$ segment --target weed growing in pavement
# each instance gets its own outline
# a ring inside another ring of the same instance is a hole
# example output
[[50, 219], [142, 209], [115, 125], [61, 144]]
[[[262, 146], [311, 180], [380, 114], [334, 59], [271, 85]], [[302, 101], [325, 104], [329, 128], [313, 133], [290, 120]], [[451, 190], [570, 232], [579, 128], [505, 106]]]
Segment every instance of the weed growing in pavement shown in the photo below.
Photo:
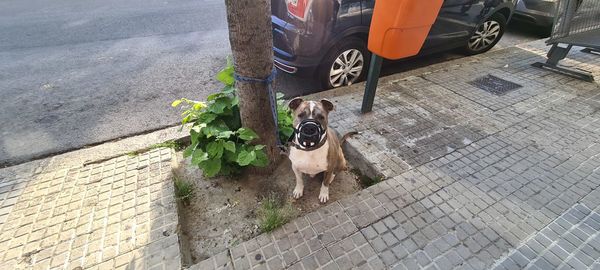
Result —
[[182, 151], [185, 146], [181, 143], [177, 141], [173, 140], [169, 140], [164, 142], [151, 145], [148, 147], [143, 149], [131, 151], [126, 153], [127, 156], [131, 157], [135, 157], [150, 150], [156, 149], [159, 148], [169, 148], [173, 149], [177, 151]]
[[357, 176], [358, 181], [361, 187], [364, 188], [374, 185], [384, 180], [380, 177], [371, 178], [363, 174], [360, 170], [356, 168], [352, 168], [350, 171]]
[[177, 141], [173, 140], [169, 140], [161, 143], [154, 144], [148, 147], [149, 150], [160, 148], [169, 148], [173, 149], [177, 151], [183, 150], [185, 147], [183, 144]]
[[183, 201], [181, 202], [188, 206], [190, 200], [193, 195], [193, 187], [192, 183], [174, 176], [175, 191], [175, 195], [177, 199]]
[[258, 209], [259, 226], [262, 232], [269, 232], [274, 230], [285, 224], [293, 218], [297, 214], [296, 211], [289, 202], [285, 202], [281, 200], [278, 200], [276, 196], [272, 195], [262, 200], [259, 210]]

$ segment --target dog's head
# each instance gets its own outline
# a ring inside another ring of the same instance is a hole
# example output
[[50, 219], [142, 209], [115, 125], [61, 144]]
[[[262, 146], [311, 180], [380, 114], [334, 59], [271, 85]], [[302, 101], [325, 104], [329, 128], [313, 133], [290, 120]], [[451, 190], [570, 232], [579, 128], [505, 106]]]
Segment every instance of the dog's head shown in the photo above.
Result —
[[319, 101], [305, 101], [301, 98], [298, 97], [291, 100], [288, 104], [288, 106], [292, 111], [294, 128], [297, 128], [302, 121], [307, 119], [311, 119], [318, 122], [322, 127], [327, 128], [328, 124], [328, 113], [334, 110], [334, 106], [332, 102], [326, 99], [322, 99]]

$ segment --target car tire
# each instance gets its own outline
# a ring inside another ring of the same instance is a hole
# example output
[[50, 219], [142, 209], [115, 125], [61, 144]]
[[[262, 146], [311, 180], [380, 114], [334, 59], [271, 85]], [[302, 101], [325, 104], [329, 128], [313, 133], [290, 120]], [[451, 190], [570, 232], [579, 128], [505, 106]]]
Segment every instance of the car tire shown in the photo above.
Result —
[[492, 14], [493, 15], [478, 26], [473, 34], [469, 39], [465, 47], [464, 48], [464, 52], [469, 55], [473, 55], [483, 53], [488, 51], [496, 45], [502, 37], [506, 28], [507, 20], [503, 15], [499, 13]]
[[366, 46], [366, 42], [360, 38], [354, 37], [350, 37], [340, 41], [339, 43], [335, 45], [323, 59], [318, 70], [318, 78], [323, 89], [329, 89], [352, 84], [363, 80], [366, 76], [370, 58], [370, 54]]

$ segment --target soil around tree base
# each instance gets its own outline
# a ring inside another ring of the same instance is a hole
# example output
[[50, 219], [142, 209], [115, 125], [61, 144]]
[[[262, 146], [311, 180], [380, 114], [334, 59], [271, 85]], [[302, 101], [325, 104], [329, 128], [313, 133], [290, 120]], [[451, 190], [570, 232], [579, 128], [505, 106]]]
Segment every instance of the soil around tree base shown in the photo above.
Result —
[[174, 175], [181, 180], [188, 181], [193, 184], [194, 195], [187, 204], [179, 202], [180, 234], [184, 265], [192, 265], [221, 252], [237, 244], [252, 238], [260, 234], [259, 223], [257, 215], [261, 200], [268, 196], [274, 196], [283, 201], [291, 203], [300, 216], [360, 190], [357, 176], [348, 170], [337, 175], [330, 187], [330, 201], [326, 204], [319, 203], [318, 197], [322, 178], [322, 174], [317, 175], [313, 178], [305, 177], [305, 188], [303, 197], [295, 201], [291, 196], [295, 183], [295, 177], [288, 157], [284, 158], [271, 176], [249, 176], [243, 174], [236, 178], [219, 177], [211, 179], [204, 178], [200, 169], [191, 165], [189, 159], [184, 159], [181, 152], [177, 152], [172, 162]]

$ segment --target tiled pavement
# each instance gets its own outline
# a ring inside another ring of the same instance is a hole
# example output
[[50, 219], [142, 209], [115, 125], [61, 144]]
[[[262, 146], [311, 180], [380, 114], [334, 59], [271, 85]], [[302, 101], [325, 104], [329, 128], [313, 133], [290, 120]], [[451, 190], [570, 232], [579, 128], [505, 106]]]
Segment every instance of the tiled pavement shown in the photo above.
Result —
[[[363, 132], [349, 140], [347, 150], [361, 159], [360, 168], [368, 174], [383, 176], [386, 180], [289, 223], [279, 230], [244, 242], [191, 267], [197, 269], [445, 269], [598, 268], [600, 255], [598, 219], [600, 195], [600, 88], [597, 83], [586, 83], [530, 67], [530, 63], [541, 60], [547, 49], [539, 42], [437, 65], [416, 76], [396, 75], [381, 79], [373, 114], [359, 114], [361, 86], [322, 94], [337, 103], [337, 109], [329, 123], [342, 133], [354, 130]], [[113, 269], [176, 269], [180, 267], [176, 210], [171, 182], [168, 150], [156, 150], [136, 157], [120, 157], [87, 166], [60, 166], [39, 162], [0, 170], [0, 269]], [[469, 82], [487, 73], [524, 86], [500, 97], [474, 87]], [[600, 58], [576, 52], [566, 64], [591, 70], [600, 78]]]
[[171, 153], [169, 149], [162, 149], [131, 157], [124, 156], [88, 166], [63, 166], [45, 161], [39, 161], [0, 170], [1, 197], [0, 242], [0, 269], [178, 269], [180, 264], [180, 253], [176, 229], [178, 222], [170, 166]]
[[543, 229], [530, 237], [517, 248], [511, 251], [508, 255], [497, 261], [494, 268], [499, 270], [527, 268], [534, 269], [588, 269], [593, 267], [600, 268], [600, 261], [596, 260], [600, 257], [600, 214], [598, 213], [599, 207], [595, 209], [591, 209], [583, 203], [577, 203]]
[[[530, 67], [531, 63], [542, 60], [547, 48], [538, 42], [455, 61], [421, 75], [408, 77], [392, 76], [381, 79], [373, 114], [360, 115], [361, 90], [321, 94], [338, 104], [330, 122], [340, 133], [355, 130], [363, 133], [349, 140], [348, 151], [362, 156], [361, 169], [370, 174], [379, 174], [387, 180], [332, 204], [296, 220], [277, 231], [243, 243], [194, 267], [198, 269], [354, 269], [520, 269], [587, 268], [600, 266], [599, 231], [597, 217], [600, 201], [600, 90], [598, 83], [588, 83]], [[499, 97], [468, 84], [473, 79], [490, 74], [524, 86]], [[590, 70], [600, 78], [600, 57], [576, 52], [565, 64]]]

